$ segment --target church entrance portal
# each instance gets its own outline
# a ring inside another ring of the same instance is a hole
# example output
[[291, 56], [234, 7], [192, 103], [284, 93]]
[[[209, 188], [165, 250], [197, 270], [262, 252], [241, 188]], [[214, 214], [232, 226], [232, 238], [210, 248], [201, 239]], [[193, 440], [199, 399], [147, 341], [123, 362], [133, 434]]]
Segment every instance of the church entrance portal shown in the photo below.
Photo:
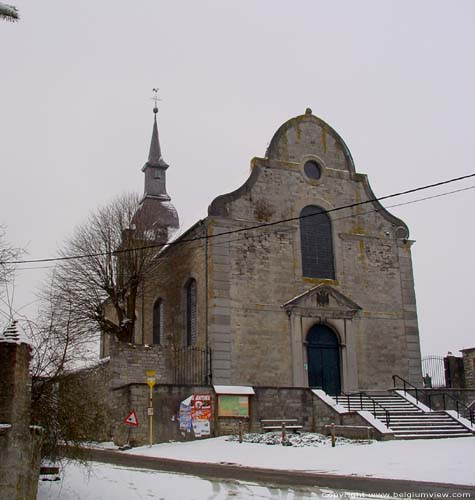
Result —
[[308, 381], [310, 387], [322, 389], [330, 395], [340, 394], [341, 390], [340, 369], [340, 354], [339, 343], [336, 335], [328, 326], [322, 325], [314, 325], [309, 331], [307, 338]]

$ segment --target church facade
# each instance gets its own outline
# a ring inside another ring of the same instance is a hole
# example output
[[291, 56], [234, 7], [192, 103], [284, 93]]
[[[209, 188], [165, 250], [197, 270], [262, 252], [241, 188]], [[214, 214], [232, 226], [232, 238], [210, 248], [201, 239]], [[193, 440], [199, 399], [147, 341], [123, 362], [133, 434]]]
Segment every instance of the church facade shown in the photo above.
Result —
[[[138, 323], [135, 343], [148, 345], [167, 356], [171, 349], [210, 349], [211, 357], [206, 361], [210, 384], [282, 387], [320, 387], [330, 394], [367, 389], [388, 389], [392, 384], [392, 375], [398, 375], [416, 385], [421, 385], [421, 358], [409, 232], [405, 223], [388, 212], [375, 198], [366, 175], [357, 173], [349, 149], [334, 129], [307, 109], [304, 114], [288, 120], [274, 134], [264, 158], [252, 158], [250, 176], [241, 187], [212, 201], [207, 215], [161, 252], [157, 269], [147, 280], [144, 298], [137, 313]], [[162, 160], [155, 128], [151, 141], [155, 156], [144, 168], [146, 179], [145, 199], [151, 183], [167, 166]], [[164, 204], [174, 229], [179, 223], [169, 198], [160, 199], [161, 192], [153, 192], [154, 204]], [[160, 182], [166, 195], [164, 176]]]

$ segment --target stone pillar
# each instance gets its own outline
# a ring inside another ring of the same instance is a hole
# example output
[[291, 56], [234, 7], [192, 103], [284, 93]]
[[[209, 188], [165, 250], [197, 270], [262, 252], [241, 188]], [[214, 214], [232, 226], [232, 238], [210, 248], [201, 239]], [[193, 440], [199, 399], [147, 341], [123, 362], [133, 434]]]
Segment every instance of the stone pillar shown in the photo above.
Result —
[[475, 389], [475, 348], [469, 348], [461, 351], [463, 356], [463, 366], [465, 378], [465, 387], [468, 389]]
[[462, 357], [457, 357], [449, 353], [444, 359], [444, 367], [445, 375], [446, 387], [451, 388], [465, 388], [464, 363]]
[[38, 476], [39, 470], [32, 471], [34, 447], [38, 451], [37, 440], [33, 440], [30, 430], [31, 400], [31, 378], [29, 372], [29, 366], [31, 358], [31, 347], [26, 343], [22, 342], [13, 324], [6, 333], [0, 336], [0, 500], [32, 500], [36, 498]]

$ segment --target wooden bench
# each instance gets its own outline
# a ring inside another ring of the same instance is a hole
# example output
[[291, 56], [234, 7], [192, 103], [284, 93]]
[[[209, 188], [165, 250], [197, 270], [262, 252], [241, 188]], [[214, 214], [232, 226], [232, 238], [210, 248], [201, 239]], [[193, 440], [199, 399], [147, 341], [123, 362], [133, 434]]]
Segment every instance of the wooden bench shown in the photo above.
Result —
[[261, 425], [262, 429], [266, 431], [281, 430], [285, 424], [285, 430], [290, 430], [296, 432], [304, 427], [298, 424], [298, 419], [261, 419]]

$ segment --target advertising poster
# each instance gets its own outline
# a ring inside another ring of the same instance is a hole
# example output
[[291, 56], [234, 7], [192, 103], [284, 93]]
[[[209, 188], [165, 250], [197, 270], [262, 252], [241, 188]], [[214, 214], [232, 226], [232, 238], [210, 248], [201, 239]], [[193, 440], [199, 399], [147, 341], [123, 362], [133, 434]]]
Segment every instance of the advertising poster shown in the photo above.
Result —
[[191, 409], [191, 416], [193, 428], [196, 437], [206, 436], [210, 435], [210, 424], [212, 417], [211, 394], [194, 394]]
[[180, 403], [179, 414], [179, 422], [180, 430], [186, 432], [191, 432], [192, 428], [192, 395]]

